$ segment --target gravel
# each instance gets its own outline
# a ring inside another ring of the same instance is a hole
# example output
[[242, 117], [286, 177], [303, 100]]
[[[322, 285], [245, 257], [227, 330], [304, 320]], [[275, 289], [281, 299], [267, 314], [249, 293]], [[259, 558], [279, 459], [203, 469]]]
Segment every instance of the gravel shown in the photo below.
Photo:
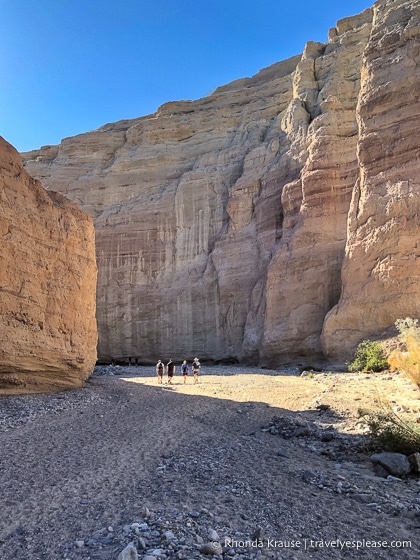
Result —
[[[237, 369], [225, 367], [208, 368], [202, 386], [211, 382], [210, 376], [224, 376], [229, 399], [204, 396], [199, 386], [189, 387], [189, 395], [165, 386], [157, 387], [151, 377], [154, 368], [148, 368], [149, 385], [130, 382], [137, 369], [112, 367], [99, 369], [84, 388], [59, 394], [10, 397], [0, 399], [0, 478], [3, 508], [0, 512], [0, 557], [9, 560], [125, 560], [135, 558], [149, 560], [214, 558], [218, 560], [330, 557], [324, 548], [334, 547], [334, 558], [349, 558], [358, 542], [362, 543], [355, 553], [361, 558], [417, 558], [420, 523], [420, 488], [417, 478], [378, 478], [365, 451], [365, 434], [351, 435], [342, 430], [346, 421], [328, 407], [306, 415], [268, 406], [258, 401], [241, 402], [232, 392], [242, 390], [235, 377]], [[411, 542], [411, 547], [388, 547], [386, 551], [366, 546], [366, 542]]]

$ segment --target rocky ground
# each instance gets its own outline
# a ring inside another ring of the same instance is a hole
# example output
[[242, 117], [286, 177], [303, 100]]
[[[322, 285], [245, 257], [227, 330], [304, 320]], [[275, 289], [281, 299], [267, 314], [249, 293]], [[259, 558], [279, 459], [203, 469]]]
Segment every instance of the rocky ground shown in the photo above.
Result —
[[359, 407], [375, 408], [389, 401], [405, 418], [416, 419], [420, 411], [420, 392], [402, 376], [393, 374], [348, 374], [329, 372], [299, 375], [297, 370], [273, 371], [233, 367], [204, 367], [199, 384], [184, 383], [177, 372], [173, 385], [158, 386], [153, 368], [99, 367], [84, 388], [57, 394], [2, 397], [0, 401], [0, 559], [11, 560], [123, 560], [139, 558], [148, 560], [213, 558], [227, 560], [279, 558], [419, 558], [420, 486], [417, 474], [405, 478], [377, 476], [371, 463], [365, 427], [356, 414]]

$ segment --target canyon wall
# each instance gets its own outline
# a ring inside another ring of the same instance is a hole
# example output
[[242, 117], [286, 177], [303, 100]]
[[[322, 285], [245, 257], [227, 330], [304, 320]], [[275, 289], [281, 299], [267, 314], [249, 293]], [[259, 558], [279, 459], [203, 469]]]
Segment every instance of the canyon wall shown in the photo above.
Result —
[[[342, 20], [330, 31], [328, 43], [307, 43], [303, 54], [266, 68], [254, 76], [225, 85], [201, 100], [167, 103], [151, 116], [109, 124], [95, 131], [63, 140], [61, 144], [22, 154], [29, 172], [76, 202], [94, 217], [97, 239], [99, 360], [134, 358], [144, 362], [167, 358], [180, 359], [198, 354], [201, 359], [228, 360], [275, 366], [290, 360], [305, 362], [326, 358], [347, 360], [359, 340], [387, 327], [403, 315], [419, 316], [418, 251], [418, 155], [414, 131], [419, 113], [411, 108], [418, 89], [418, 2], [382, 1], [359, 15]], [[408, 280], [398, 290], [398, 279]]]
[[25, 171], [19, 153], [0, 136], [0, 394], [57, 390], [80, 385], [90, 375], [96, 362], [97, 330], [95, 317], [97, 276], [93, 219], [59, 193], [48, 191]]
[[420, 2], [395, 2], [388, 0], [377, 4], [370, 41], [364, 53], [361, 88], [357, 114], [359, 126], [358, 157], [360, 170], [353, 194], [349, 212], [346, 253], [342, 271], [343, 290], [339, 303], [328, 315], [324, 327], [323, 340], [326, 351], [331, 358], [339, 358], [343, 352], [349, 354], [358, 340], [369, 337], [374, 332], [384, 330], [398, 318], [412, 317], [420, 318], [420, 144], [418, 132], [420, 119]]

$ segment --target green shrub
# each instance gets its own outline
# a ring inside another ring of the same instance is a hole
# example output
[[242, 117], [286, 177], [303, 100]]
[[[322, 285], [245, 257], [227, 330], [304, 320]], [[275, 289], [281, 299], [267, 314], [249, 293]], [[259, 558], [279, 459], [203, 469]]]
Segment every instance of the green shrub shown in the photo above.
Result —
[[412, 422], [403, 421], [392, 409], [388, 406], [379, 411], [367, 411], [359, 408], [359, 416], [363, 418], [369, 428], [372, 447], [378, 450], [397, 452], [409, 455], [420, 451], [420, 426]]
[[351, 372], [361, 371], [366, 372], [371, 372], [369, 371], [378, 372], [390, 368], [385, 355], [379, 342], [368, 340], [363, 340], [358, 346], [355, 355], [354, 361], [348, 364], [349, 370]]

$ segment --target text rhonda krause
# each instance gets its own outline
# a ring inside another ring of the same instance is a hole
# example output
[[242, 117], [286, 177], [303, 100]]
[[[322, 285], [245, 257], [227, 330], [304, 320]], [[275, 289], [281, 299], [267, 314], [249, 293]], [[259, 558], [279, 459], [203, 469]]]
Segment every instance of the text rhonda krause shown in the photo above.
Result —
[[391, 541], [379, 540], [369, 540], [365, 539], [359, 540], [347, 540], [343, 539], [323, 540], [308, 539], [296, 540], [257, 539], [253, 540], [239, 540], [226, 538], [224, 543], [226, 547], [239, 548], [274, 548], [315, 549], [321, 548], [326, 549], [332, 548], [341, 550], [346, 548], [351, 549], [376, 548], [412, 548], [412, 542], [405, 540], [395, 540]]

